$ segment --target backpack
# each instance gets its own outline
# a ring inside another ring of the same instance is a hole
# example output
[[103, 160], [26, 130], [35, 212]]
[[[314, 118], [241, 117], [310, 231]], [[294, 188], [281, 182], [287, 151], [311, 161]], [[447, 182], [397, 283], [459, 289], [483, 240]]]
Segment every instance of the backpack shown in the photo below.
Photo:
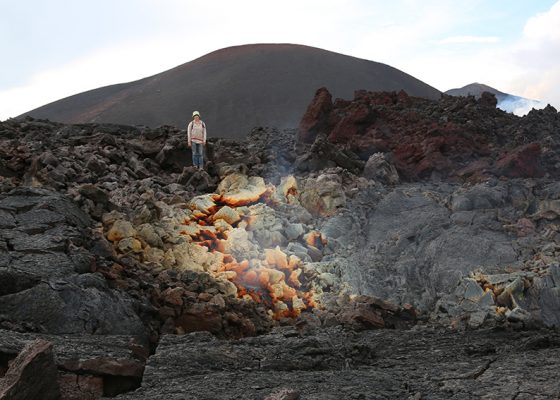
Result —
[[[202, 120], [200, 122], [202, 123], [203, 129], [206, 129], [205, 124]], [[194, 123], [194, 121], [191, 121], [188, 125], [188, 126]], [[188, 127], [187, 128], [188, 130]]]

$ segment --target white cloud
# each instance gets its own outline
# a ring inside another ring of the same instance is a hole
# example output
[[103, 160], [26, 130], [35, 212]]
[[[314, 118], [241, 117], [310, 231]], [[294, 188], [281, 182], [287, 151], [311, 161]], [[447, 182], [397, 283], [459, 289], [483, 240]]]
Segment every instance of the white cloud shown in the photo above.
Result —
[[520, 36], [514, 43], [508, 44], [496, 40], [475, 44], [466, 48], [460, 40], [445, 39], [437, 42], [445, 45], [435, 50], [412, 58], [401, 66], [406, 71], [443, 91], [475, 82], [483, 83], [505, 92], [530, 99], [539, 100], [544, 104], [549, 103], [559, 109], [560, 105], [560, 0], [550, 10], [528, 19]]
[[65, 65], [36, 74], [24, 85], [0, 92], [0, 120], [15, 117], [27, 111], [74, 94], [104, 86], [137, 80], [163, 71], [185, 62], [184, 57], [177, 49], [177, 43], [172, 43], [168, 41], [154, 40], [140, 43], [123, 43], [118, 46], [102, 49]]
[[477, 44], [492, 43], [496, 43], [500, 42], [501, 38], [494, 36], [452, 36], [454, 37], [449, 37], [439, 41], [438, 43], [443, 45], [448, 44]]
[[522, 38], [512, 51], [511, 58], [513, 64], [519, 67], [522, 71], [511, 85], [520, 91], [516, 94], [526, 97], [540, 100], [546, 103], [550, 103], [558, 109], [560, 105], [560, 0], [551, 7], [548, 12], [542, 13], [530, 18], [525, 26]]
[[524, 40], [527, 42], [534, 40], [541, 44], [543, 40], [556, 42], [560, 41], [560, 2], [556, 2], [548, 12], [541, 13], [529, 19], [524, 29]]

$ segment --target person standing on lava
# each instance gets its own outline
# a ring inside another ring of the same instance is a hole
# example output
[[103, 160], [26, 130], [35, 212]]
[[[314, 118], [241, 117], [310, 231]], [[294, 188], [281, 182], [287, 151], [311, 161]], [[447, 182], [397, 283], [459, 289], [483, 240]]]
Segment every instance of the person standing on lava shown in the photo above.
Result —
[[192, 156], [193, 166], [201, 170], [204, 168], [204, 162], [203, 157], [204, 147], [206, 143], [207, 134], [206, 127], [205, 123], [201, 120], [199, 111], [194, 111], [192, 114], [192, 120], [189, 124], [187, 130], [187, 137], [188, 135], [187, 143], [189, 148], [193, 147], [192, 148]]

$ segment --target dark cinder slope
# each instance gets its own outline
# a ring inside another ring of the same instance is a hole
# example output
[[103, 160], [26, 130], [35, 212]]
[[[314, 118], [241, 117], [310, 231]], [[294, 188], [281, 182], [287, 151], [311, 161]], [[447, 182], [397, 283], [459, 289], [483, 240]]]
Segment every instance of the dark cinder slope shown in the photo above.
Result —
[[46, 105], [23, 114], [68, 123], [103, 122], [155, 127], [164, 124], [184, 127], [193, 110], [199, 110], [208, 127], [209, 136], [237, 138], [245, 137], [254, 126], [273, 126], [279, 128], [296, 127], [317, 89], [325, 85], [335, 97], [351, 99], [355, 90], [390, 91], [403, 89], [410, 95], [435, 99], [439, 98], [441, 94], [438, 90], [407, 74], [387, 65], [307, 46], [288, 44], [254, 44], [221, 49], [162, 73], [133, 82], [100, 88], [78, 94]]

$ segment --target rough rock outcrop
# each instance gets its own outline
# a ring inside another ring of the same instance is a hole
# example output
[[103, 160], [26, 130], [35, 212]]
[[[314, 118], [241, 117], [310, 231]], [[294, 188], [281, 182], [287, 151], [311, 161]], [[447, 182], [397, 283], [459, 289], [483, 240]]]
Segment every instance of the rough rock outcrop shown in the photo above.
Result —
[[109, 289], [104, 278], [94, 272], [96, 257], [88, 248], [92, 243], [87, 243], [86, 234], [92, 223], [89, 217], [65, 196], [45, 189], [20, 188], [0, 195], [0, 207], [3, 222], [0, 231], [0, 241], [4, 247], [0, 254], [0, 327], [29, 331], [60, 334], [71, 333], [145, 335], [145, 329], [134, 308], [134, 301], [124, 293], [118, 293]]
[[[374, 153], [390, 153], [399, 174], [407, 180], [428, 179], [467, 179], [478, 181], [489, 176], [499, 176], [530, 178], [539, 177], [548, 172], [552, 176], [558, 173], [558, 143], [551, 138], [560, 126], [560, 122], [555, 109], [535, 110], [523, 118], [495, 109], [493, 95], [489, 94], [477, 100], [473, 97], [456, 97], [444, 96], [437, 102], [408, 96], [405, 92], [377, 93], [356, 90], [353, 101], [337, 99], [329, 104], [330, 95], [325, 88], [317, 92], [300, 124], [298, 138], [301, 143], [312, 143], [319, 134], [327, 135], [329, 142], [344, 146], [365, 161]], [[547, 143], [542, 149], [538, 143]]]
[[38, 340], [28, 344], [12, 362], [4, 377], [0, 378], [0, 399], [5, 400], [23, 400], [40, 398], [47, 400], [58, 400], [60, 397], [60, 390], [57, 378], [57, 370], [54, 361], [52, 351], [52, 344], [43, 340]]
[[[491, 99], [451, 98], [429, 101], [398, 93], [357, 92], [354, 100], [333, 100], [321, 89], [298, 137], [295, 129], [255, 128], [244, 142], [210, 138], [205, 171], [190, 168], [183, 132], [170, 126], [153, 129], [94, 124], [64, 125], [31, 119], [0, 122], [0, 329], [0, 376], [28, 343], [38, 338], [52, 342], [62, 398], [96, 398], [124, 393], [139, 386], [148, 349], [154, 353], [138, 396], [177, 396], [186, 376], [186, 388], [200, 398], [302, 398], [357, 397], [437, 398], [497, 396], [558, 396], [554, 386], [539, 388], [519, 370], [520, 360], [531, 360], [539, 377], [547, 378], [556, 367], [550, 357], [559, 345], [552, 330], [560, 326], [559, 258], [560, 252], [559, 116], [551, 106], [521, 118], [493, 109]], [[431, 377], [420, 346], [445, 356]], [[199, 350], [211, 355], [215, 347], [220, 354], [201, 360], [191, 353]], [[399, 379], [387, 373], [388, 367], [398, 365]], [[507, 365], [505, 379], [493, 365]], [[165, 362], [177, 370], [164, 377]], [[225, 394], [222, 380], [235, 381]], [[83, 350], [78, 356], [65, 357], [77, 347]], [[179, 360], [182, 349], [191, 361]], [[520, 348], [531, 337], [538, 341]], [[379, 382], [400, 382], [390, 387]], [[335, 377], [323, 385], [325, 375]]]
[[[479, 279], [476, 303], [483, 301], [484, 317], [489, 316], [489, 321], [507, 321], [506, 314], [517, 308], [526, 312], [525, 325], [540, 324], [556, 327], [559, 314], [553, 307], [558, 302], [557, 285], [555, 280], [557, 224], [545, 221], [532, 213], [539, 205], [535, 198], [542, 191], [557, 192], [549, 186], [538, 186], [522, 181], [492, 181], [465, 188], [452, 185], [418, 185], [400, 186], [394, 189], [371, 187], [364, 189], [347, 203], [345, 208], [319, 227], [339, 256], [346, 253], [346, 259], [335, 258], [336, 269], [358, 292], [387, 299], [397, 304], [410, 303], [422, 311], [430, 310], [451, 325], [467, 320], [472, 312], [481, 315], [480, 306], [465, 304], [464, 291], [458, 294], [460, 282], [474, 275], [502, 276], [503, 282], [493, 290]], [[507, 284], [515, 281], [520, 276], [523, 280], [519, 295], [524, 301], [510, 302], [499, 301], [498, 297]], [[371, 208], [357, 213], [360, 204], [369, 204]], [[442, 298], [451, 303], [443, 306]], [[547, 201], [540, 207], [544, 211]]]
[[560, 383], [555, 378], [557, 374], [560, 340], [558, 333], [514, 332], [486, 331], [462, 333], [419, 329], [406, 331], [400, 330], [365, 331], [358, 335], [338, 329], [326, 329], [302, 337], [293, 329], [283, 329], [269, 335], [232, 342], [219, 341], [207, 334], [201, 333], [179, 336], [164, 336], [155, 355], [150, 358], [141, 388], [117, 399], [227, 399], [236, 398], [255, 399], [272, 398], [282, 391], [291, 393], [301, 399], [404, 399], [531, 398], [556, 398], [560, 393]]
[[[53, 335], [22, 333], [0, 329], [0, 376], [7, 374], [3, 381], [12, 380], [19, 364], [14, 360], [31, 360], [30, 355], [37, 353], [36, 360], [43, 362], [26, 377], [18, 373], [20, 385], [11, 390], [16, 399], [48, 398], [67, 400], [99, 399], [103, 396], [113, 396], [139, 387], [143, 375], [145, 363], [149, 354], [149, 346], [142, 338], [129, 336], [101, 335]], [[32, 396], [30, 390], [41, 390], [41, 395]], [[1, 372], [9, 366], [8, 372]], [[33, 386], [29, 379], [33, 379]]]
[[305, 143], [311, 143], [314, 141], [318, 134], [325, 133], [328, 128], [328, 121], [329, 115], [332, 109], [332, 97], [326, 87], [321, 87], [315, 94], [314, 101], [309, 105], [307, 110], [300, 123], [300, 128], [297, 139]]

